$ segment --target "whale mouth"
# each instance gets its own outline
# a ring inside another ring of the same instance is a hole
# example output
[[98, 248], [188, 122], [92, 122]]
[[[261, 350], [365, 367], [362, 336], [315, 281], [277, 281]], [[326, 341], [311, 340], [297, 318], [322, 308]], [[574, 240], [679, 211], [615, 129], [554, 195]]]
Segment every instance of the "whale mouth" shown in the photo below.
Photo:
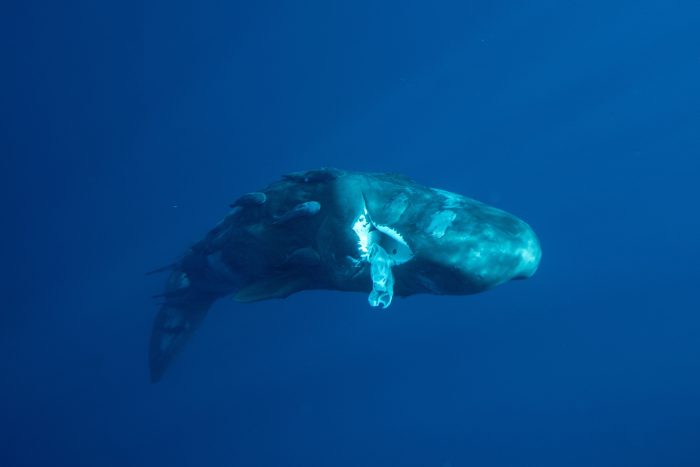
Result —
[[392, 302], [394, 291], [394, 279], [392, 267], [399, 265], [411, 260], [414, 256], [410, 247], [399, 232], [388, 226], [374, 223], [366, 207], [354, 222], [352, 228], [358, 239], [358, 250], [360, 261], [369, 263], [373, 287], [368, 298], [370, 305], [374, 307], [381, 306], [386, 309]]

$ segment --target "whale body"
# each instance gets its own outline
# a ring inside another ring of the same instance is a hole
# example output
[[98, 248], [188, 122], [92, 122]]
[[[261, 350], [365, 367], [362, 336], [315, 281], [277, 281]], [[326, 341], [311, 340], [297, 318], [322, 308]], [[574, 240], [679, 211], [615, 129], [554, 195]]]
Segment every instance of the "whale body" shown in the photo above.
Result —
[[335, 169], [320, 169], [288, 174], [260, 191], [246, 194], [231, 204], [232, 210], [200, 241], [193, 245], [171, 266], [159, 310], [155, 318], [150, 343], [150, 369], [152, 381], [158, 381], [173, 358], [200, 324], [213, 302], [230, 294], [240, 303], [286, 297], [299, 291], [317, 289], [365, 292], [371, 306], [389, 307], [394, 296], [406, 297], [415, 294], [475, 294], [511, 280], [528, 278], [534, 274], [540, 262], [541, 250], [537, 236], [527, 224], [511, 214], [461, 195], [421, 185], [403, 175], [354, 172]]

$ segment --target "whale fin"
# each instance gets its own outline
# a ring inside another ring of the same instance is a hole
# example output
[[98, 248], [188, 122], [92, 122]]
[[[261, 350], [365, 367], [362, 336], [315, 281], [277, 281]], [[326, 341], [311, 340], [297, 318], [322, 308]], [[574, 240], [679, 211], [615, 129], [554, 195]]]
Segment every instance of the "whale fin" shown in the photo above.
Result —
[[252, 302], [275, 298], [284, 298], [294, 293], [304, 289], [308, 284], [308, 280], [304, 277], [296, 277], [292, 275], [285, 274], [262, 279], [246, 286], [242, 288], [234, 295], [234, 299], [239, 302]]
[[162, 305], [155, 318], [151, 335], [149, 353], [150, 376], [152, 382], [158, 382], [176, 354], [180, 351], [203, 320], [213, 301], [209, 300], [196, 304], [188, 304], [188, 306], [174, 306], [166, 303]]
[[176, 354], [180, 351], [193, 333], [198, 328], [215, 299], [212, 294], [204, 293], [192, 288], [187, 275], [178, 269], [174, 269], [166, 283], [166, 291], [162, 296], [165, 300], [155, 317], [152, 329], [149, 348], [149, 363], [151, 382], [158, 382]]

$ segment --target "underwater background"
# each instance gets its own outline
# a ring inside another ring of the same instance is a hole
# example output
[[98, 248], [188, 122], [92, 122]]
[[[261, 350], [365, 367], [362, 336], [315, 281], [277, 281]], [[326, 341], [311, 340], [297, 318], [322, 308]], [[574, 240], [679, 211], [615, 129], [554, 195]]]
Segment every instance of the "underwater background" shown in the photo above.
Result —
[[[700, 4], [696, 1], [368, 1], [152, 1], [144, 2], [9, 2], [0, 18], [3, 55], [0, 166], [3, 199], [0, 352], [0, 466], [700, 466], [700, 187]], [[544, 255], [537, 275], [473, 296], [419, 296], [396, 300], [388, 310], [370, 309], [365, 293], [305, 292], [284, 299], [246, 305], [222, 299], [159, 384], [148, 382], [147, 343], [164, 277], [143, 274], [173, 260], [217, 222], [240, 194], [260, 189], [285, 172], [323, 167], [403, 173], [422, 183], [467, 195], [511, 212], [529, 223], [539, 235]]]

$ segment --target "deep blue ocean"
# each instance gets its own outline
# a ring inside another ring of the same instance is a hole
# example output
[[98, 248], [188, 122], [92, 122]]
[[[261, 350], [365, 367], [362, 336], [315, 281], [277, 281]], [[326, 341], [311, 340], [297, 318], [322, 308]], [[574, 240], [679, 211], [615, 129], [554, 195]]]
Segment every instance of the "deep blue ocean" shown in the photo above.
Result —
[[[1, 17], [0, 161], [2, 205], [2, 285], [0, 339], [0, 466], [214, 466], [457, 467], [700, 466], [700, 3], [696, 1], [368, 1], [260, 1], [30, 2], [5, 3]], [[402, 173], [422, 183], [467, 195], [517, 215], [532, 226], [542, 242], [543, 260], [533, 279], [509, 283], [479, 295], [398, 297], [388, 310], [369, 308], [366, 293], [302, 292], [286, 299], [244, 304], [222, 299], [158, 385], [148, 381], [148, 339], [165, 277], [144, 273], [174, 260], [219, 221], [240, 194], [261, 189], [285, 173], [320, 167]]]

